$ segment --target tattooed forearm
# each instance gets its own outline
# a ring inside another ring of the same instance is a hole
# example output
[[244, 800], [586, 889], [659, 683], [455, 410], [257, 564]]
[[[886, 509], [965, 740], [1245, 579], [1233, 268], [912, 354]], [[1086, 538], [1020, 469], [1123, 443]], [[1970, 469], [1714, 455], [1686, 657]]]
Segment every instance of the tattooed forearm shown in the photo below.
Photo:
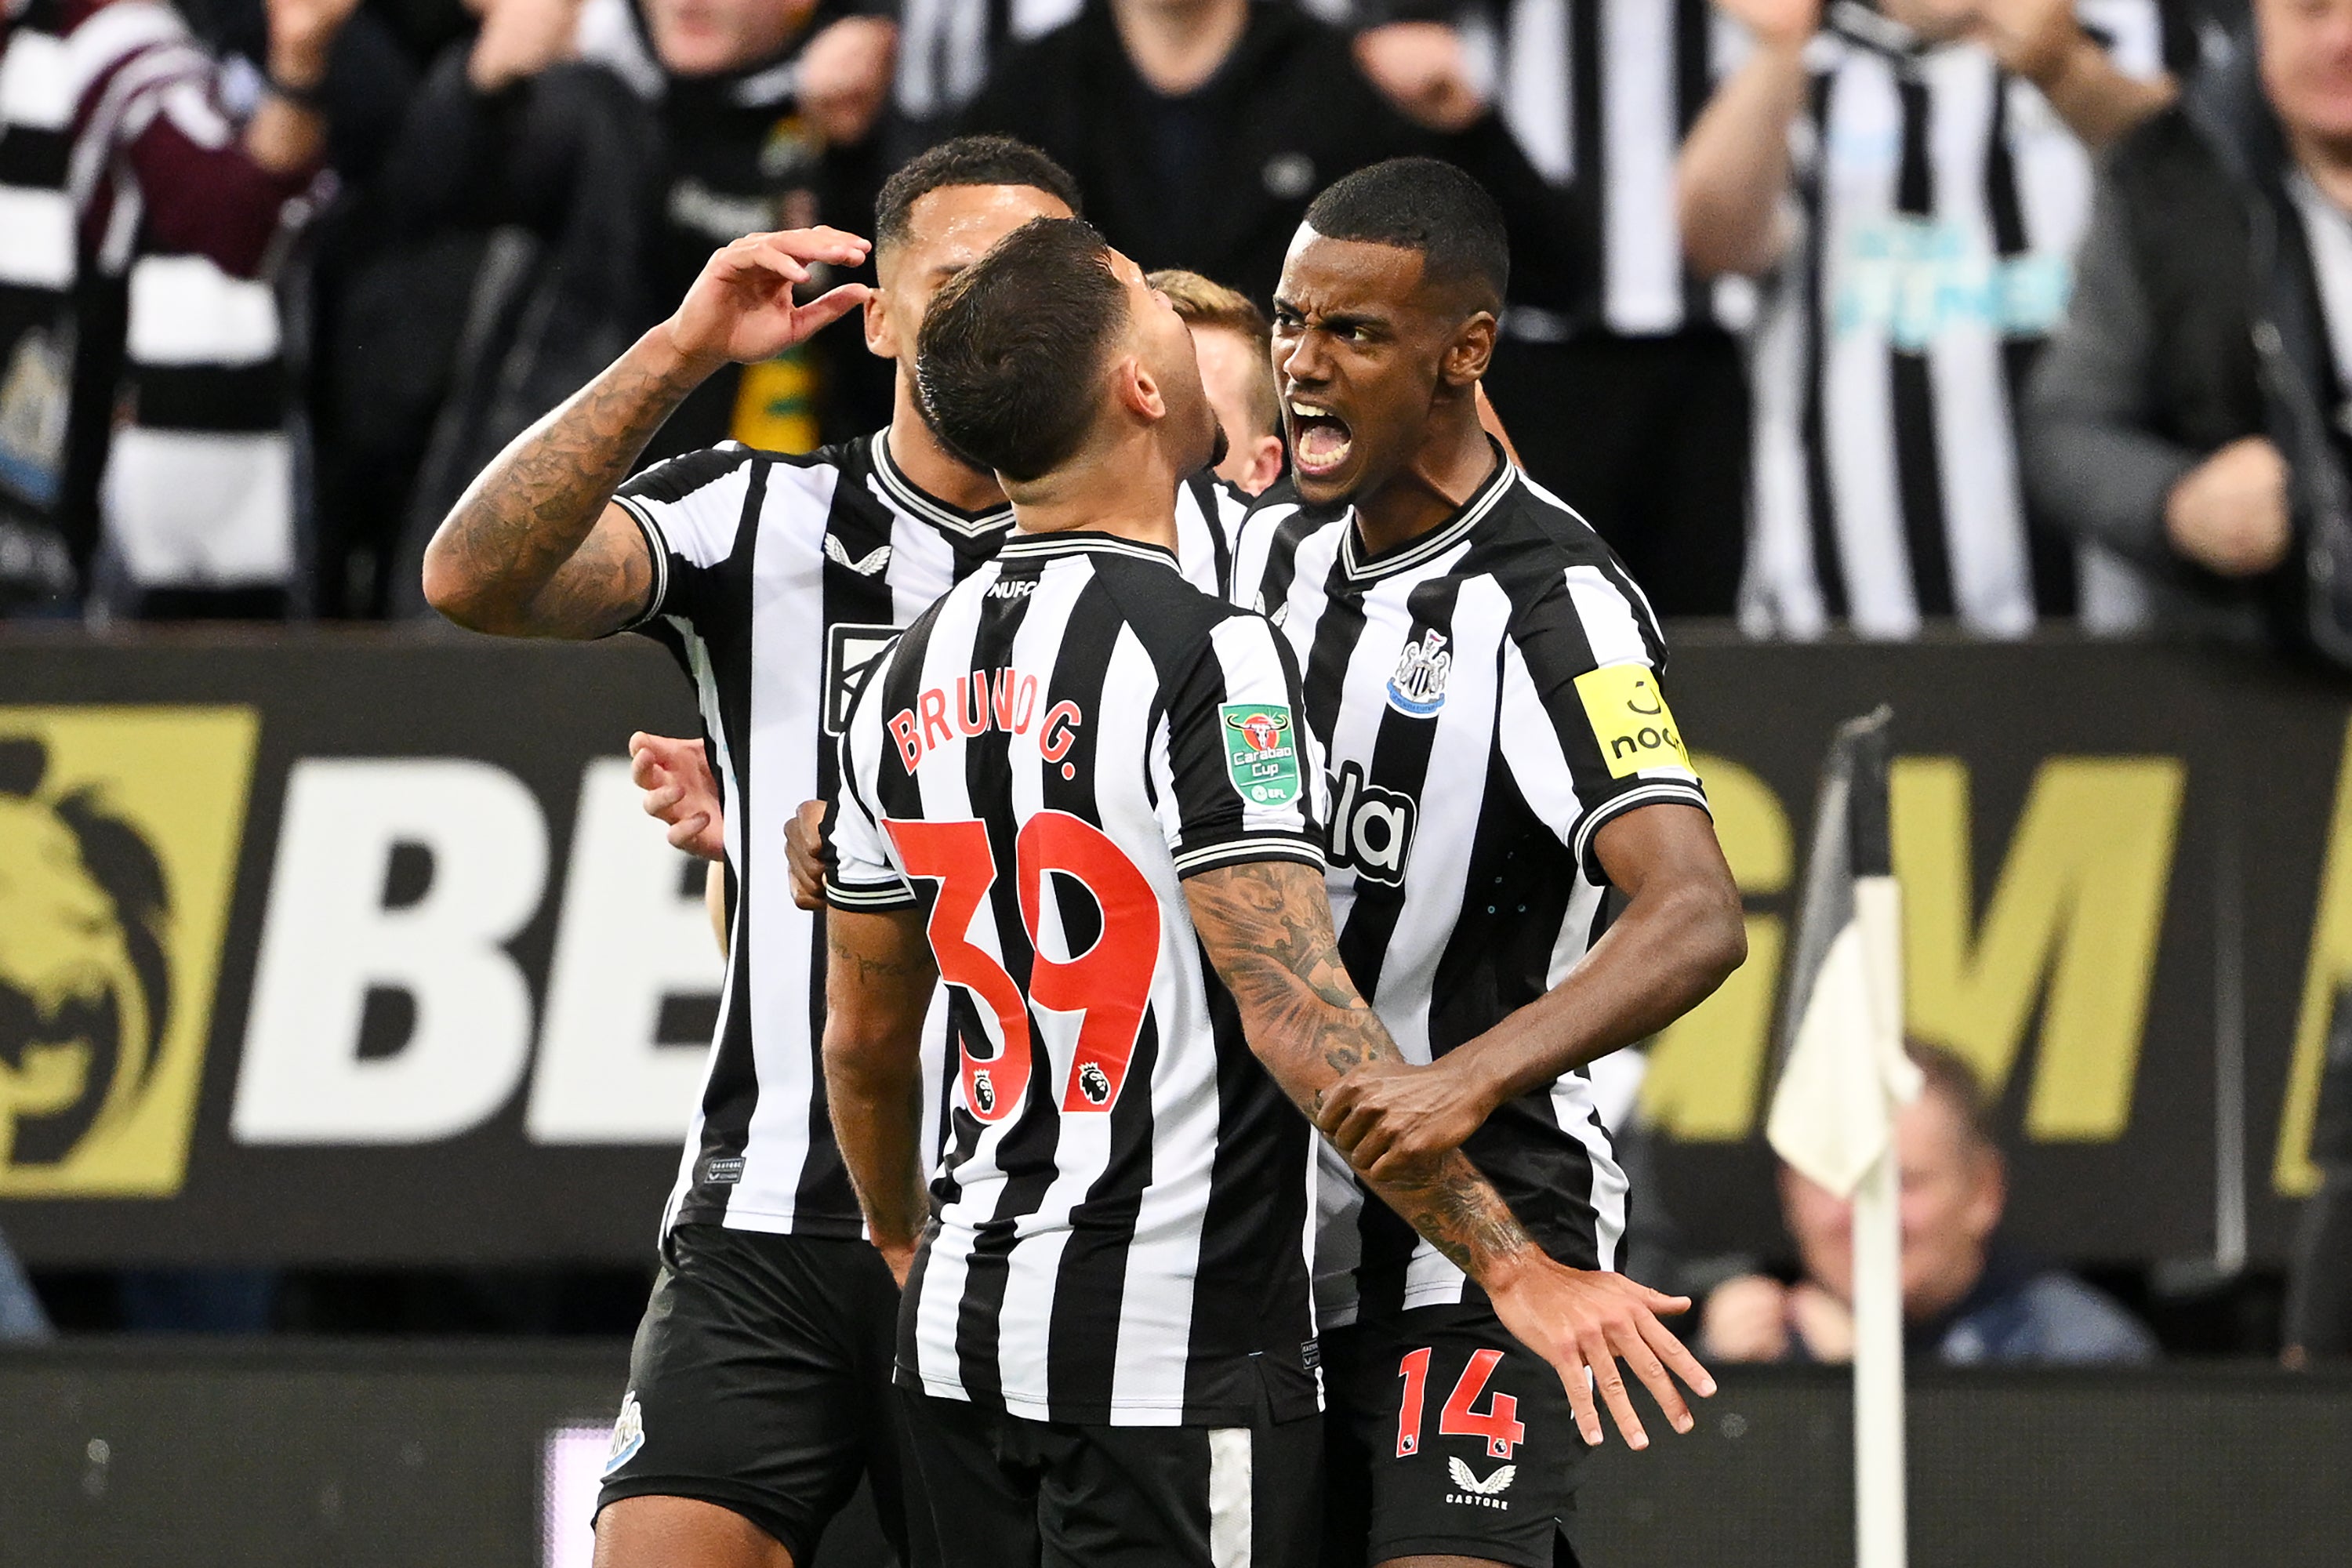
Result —
[[845, 966], [847, 973], [844, 977], [861, 988], [878, 984], [886, 984], [905, 980], [920, 973], [919, 966], [891, 957], [879, 957], [857, 948], [842, 939], [836, 927], [828, 932], [828, 951], [834, 964]]
[[936, 976], [920, 917], [912, 910], [888, 913], [835, 910], [827, 917], [827, 1012], [822, 1050], [830, 1115], [844, 1162], [877, 1247], [911, 1249], [929, 1215], [920, 1137], [922, 1105], [919, 1063], [923, 1024]]
[[656, 430], [708, 373], [680, 357], [656, 331], [641, 340], [594, 381], [518, 437], [478, 475], [445, 520], [427, 550], [425, 570], [427, 598], [451, 618], [472, 628], [507, 635], [589, 637], [613, 631], [641, 612], [653, 584], [652, 563], [635, 527], [598, 526], [611, 498]]
[[[1321, 874], [1303, 864], [1268, 860], [1207, 871], [1186, 880], [1187, 901], [1207, 952], [1239, 1006], [1254, 1050], [1286, 1093], [1312, 1118], [1319, 1111], [1323, 1094], [1348, 1071], [1369, 1061], [1402, 1059], [1393, 1041], [1349, 978], [1339, 955]], [[1459, 1268], [1477, 1278], [1532, 1244], [1495, 1190], [1457, 1151], [1396, 1178], [1367, 1179], [1376, 1193]]]

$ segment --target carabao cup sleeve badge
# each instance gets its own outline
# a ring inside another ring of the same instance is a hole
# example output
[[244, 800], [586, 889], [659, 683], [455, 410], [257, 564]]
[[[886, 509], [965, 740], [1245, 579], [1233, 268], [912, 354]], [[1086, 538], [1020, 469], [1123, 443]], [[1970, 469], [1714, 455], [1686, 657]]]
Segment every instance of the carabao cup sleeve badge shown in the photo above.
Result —
[[1296, 801], [1303, 791], [1293, 715], [1286, 705], [1226, 703], [1220, 706], [1230, 781], [1244, 800], [1253, 805], [1285, 806]]

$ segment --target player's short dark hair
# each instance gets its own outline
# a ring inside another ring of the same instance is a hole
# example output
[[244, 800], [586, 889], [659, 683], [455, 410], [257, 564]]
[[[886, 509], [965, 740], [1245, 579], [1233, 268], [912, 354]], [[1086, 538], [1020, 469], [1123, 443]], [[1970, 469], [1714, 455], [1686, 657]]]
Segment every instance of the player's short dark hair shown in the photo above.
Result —
[[1099, 369], [1126, 321], [1126, 292], [1111, 269], [1109, 247], [1084, 219], [1033, 218], [997, 242], [982, 258], [950, 279], [928, 309], [918, 339], [916, 385], [933, 429], [950, 447], [976, 466], [1018, 481], [1034, 479], [1066, 461], [1078, 449], [1097, 415], [1101, 395]]
[[1424, 258], [1424, 277], [1471, 285], [1482, 309], [1499, 310], [1507, 293], [1510, 253], [1507, 232], [1501, 208], [1479, 183], [1455, 166], [1430, 157], [1407, 157], [1385, 161], [1345, 176], [1322, 191], [1309, 206], [1304, 221], [1318, 235], [1334, 239], [1378, 244], [1419, 251]]
[[1906, 1040], [1905, 1052], [1925, 1079], [1922, 1093], [1938, 1095], [1955, 1113], [1966, 1140], [1982, 1152], [1998, 1152], [1999, 1145], [1994, 1125], [1993, 1100], [1981, 1076], [1970, 1061], [1948, 1048], [1914, 1037]]
[[970, 135], [946, 141], [915, 156], [888, 177], [877, 198], [875, 243], [878, 250], [903, 243], [908, 236], [912, 205], [924, 195], [945, 187], [1004, 185], [1031, 187], [1059, 198], [1074, 214], [1082, 210], [1076, 181], [1049, 155], [1027, 144], [1002, 135]]

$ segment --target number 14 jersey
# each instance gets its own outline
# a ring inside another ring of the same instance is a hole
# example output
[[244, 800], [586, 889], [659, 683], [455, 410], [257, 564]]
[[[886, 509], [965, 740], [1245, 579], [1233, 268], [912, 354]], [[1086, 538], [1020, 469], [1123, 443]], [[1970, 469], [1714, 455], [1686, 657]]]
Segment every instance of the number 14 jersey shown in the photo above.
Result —
[[841, 795], [827, 893], [836, 910], [922, 909], [954, 1017], [946, 1154], [932, 1186], [934, 1226], [908, 1281], [898, 1362], [901, 1384], [1035, 1419], [1117, 1426], [1247, 1426], [1265, 1394], [1279, 1421], [1317, 1408], [1307, 1264], [1312, 1131], [1248, 1050], [1234, 1001], [1207, 964], [1181, 889], [1186, 876], [1246, 862], [1286, 859], [1320, 868], [1321, 756], [1304, 729], [1298, 676], [1288, 648], [1265, 620], [1190, 587], [1169, 552], [1106, 534], [1018, 535], [919, 619], [877, 664], [855, 702], [841, 747]]

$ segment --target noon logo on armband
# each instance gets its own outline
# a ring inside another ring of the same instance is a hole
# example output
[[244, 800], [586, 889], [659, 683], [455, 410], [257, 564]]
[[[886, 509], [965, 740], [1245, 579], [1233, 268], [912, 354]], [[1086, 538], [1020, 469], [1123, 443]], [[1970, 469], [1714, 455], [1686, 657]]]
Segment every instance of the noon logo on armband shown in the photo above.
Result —
[[1598, 668], [1577, 677], [1574, 682], [1611, 777], [1621, 778], [1650, 769], [1667, 768], [1692, 771], [1691, 762], [1652, 668], [1639, 663], [1621, 663]]
[[1389, 706], [1411, 718], [1431, 718], [1443, 708], [1453, 654], [1444, 651], [1448, 639], [1444, 634], [1431, 627], [1419, 643], [1407, 643], [1387, 687]]
[[1293, 717], [1286, 704], [1221, 704], [1221, 709], [1230, 781], [1244, 801], [1255, 805], [1282, 806], [1296, 801], [1303, 791]]

